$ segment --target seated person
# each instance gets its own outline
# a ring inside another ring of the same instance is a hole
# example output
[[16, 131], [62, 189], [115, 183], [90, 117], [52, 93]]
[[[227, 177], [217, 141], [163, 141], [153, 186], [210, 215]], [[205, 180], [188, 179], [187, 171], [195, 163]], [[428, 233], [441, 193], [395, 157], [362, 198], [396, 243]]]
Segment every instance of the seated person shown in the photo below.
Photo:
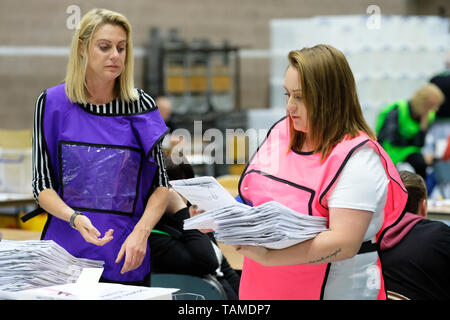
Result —
[[450, 248], [450, 227], [442, 222], [427, 219], [427, 191], [424, 180], [417, 174], [406, 171], [400, 171], [400, 176], [408, 192], [408, 200], [406, 206], [406, 212], [399, 222], [391, 228], [387, 230], [380, 244], [380, 254], [386, 290], [395, 292], [413, 300], [438, 300], [450, 298]]
[[[153, 230], [149, 239], [152, 250], [152, 263], [151, 268], [152, 272], [187, 274], [201, 277], [207, 275], [212, 275], [221, 283], [226, 293], [229, 300], [237, 300], [239, 287], [240, 277], [236, 270], [232, 269], [228, 262], [217, 245], [212, 233], [208, 234], [203, 233], [198, 230], [183, 230], [183, 221], [189, 217], [189, 206], [184, 198], [177, 193], [174, 189], [170, 189], [168, 204], [165, 215], [160, 220]], [[194, 173], [191, 166], [186, 163], [175, 165], [168, 156], [166, 162], [168, 175], [170, 180], [181, 179], [185, 179], [194, 177]]]
[[426, 179], [426, 167], [432, 163], [426, 163], [421, 151], [425, 141], [425, 137], [429, 127], [435, 119], [436, 114], [445, 97], [437, 85], [430, 83], [417, 90], [409, 101], [405, 100], [400, 100], [383, 108], [378, 117], [376, 125], [376, 132], [378, 137], [378, 141], [383, 147], [395, 165], [401, 162], [407, 162], [413, 167], [416, 173]]

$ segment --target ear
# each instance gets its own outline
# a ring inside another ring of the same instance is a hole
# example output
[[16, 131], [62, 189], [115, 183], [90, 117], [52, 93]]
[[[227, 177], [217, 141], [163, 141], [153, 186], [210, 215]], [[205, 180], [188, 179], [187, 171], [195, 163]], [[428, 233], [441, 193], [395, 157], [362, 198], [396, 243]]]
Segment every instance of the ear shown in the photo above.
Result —
[[78, 52], [81, 57], [84, 57], [85, 47], [83, 41], [80, 39], [78, 39]]
[[419, 203], [418, 214], [423, 217], [426, 218], [427, 218], [427, 199], [422, 199]]

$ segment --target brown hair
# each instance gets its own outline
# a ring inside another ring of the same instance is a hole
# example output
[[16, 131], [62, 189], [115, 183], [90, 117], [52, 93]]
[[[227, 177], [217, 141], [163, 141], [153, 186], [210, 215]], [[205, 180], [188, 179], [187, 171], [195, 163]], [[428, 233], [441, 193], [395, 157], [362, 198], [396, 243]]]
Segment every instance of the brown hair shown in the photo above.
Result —
[[[328, 156], [334, 146], [342, 140], [348, 134], [350, 139], [358, 136], [362, 130], [372, 139], [376, 139], [375, 134], [364, 119], [357, 95], [355, 80], [349, 65], [345, 57], [340, 51], [329, 45], [318, 45], [314, 47], [291, 51], [288, 56], [290, 65], [296, 68], [299, 74], [303, 97], [308, 114], [309, 132], [315, 153], [320, 153], [323, 160]], [[304, 142], [305, 134], [293, 128], [292, 120], [289, 118], [290, 142], [290, 148], [300, 150]]]
[[423, 178], [418, 174], [407, 171], [399, 171], [399, 174], [406, 189], [408, 193], [408, 198], [406, 206], [406, 211], [417, 214], [419, 209], [419, 205], [422, 200], [427, 199], [427, 190], [425, 182]]

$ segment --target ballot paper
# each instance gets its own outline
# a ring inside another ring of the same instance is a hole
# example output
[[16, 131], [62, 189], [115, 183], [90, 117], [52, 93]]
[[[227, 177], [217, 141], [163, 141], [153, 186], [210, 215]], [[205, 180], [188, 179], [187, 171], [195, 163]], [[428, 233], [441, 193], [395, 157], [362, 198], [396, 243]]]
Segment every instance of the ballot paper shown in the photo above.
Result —
[[171, 300], [173, 293], [180, 290], [176, 288], [144, 287], [140, 286], [125, 285], [113, 283], [96, 283], [95, 285], [86, 287], [77, 283], [68, 283], [70, 284], [59, 285], [47, 287], [37, 288], [8, 293], [4, 295], [3, 299], [20, 300]]
[[206, 212], [190, 218], [184, 221], [184, 229], [213, 229], [217, 240], [230, 244], [243, 245], [260, 245], [268, 248], [281, 249], [312, 238], [321, 232], [327, 230], [327, 218], [307, 215], [295, 211], [279, 203], [273, 201], [254, 207], [243, 204], [235, 200], [226, 189], [225, 190], [214, 177], [206, 176], [188, 179], [169, 181], [173, 188], [190, 202]]
[[51, 240], [32, 240], [24, 241], [0, 240], [0, 292], [13, 292], [30, 289], [76, 282], [84, 268], [103, 269], [104, 262], [95, 260], [74, 257], [55, 242]]
[[242, 206], [230, 205], [220, 208], [208, 211], [185, 220], [184, 223], [184, 229], [213, 229], [217, 240], [233, 245], [257, 245], [275, 249], [281, 249], [312, 238], [319, 233], [327, 230], [327, 218], [306, 215], [298, 213], [291, 209], [281, 204], [274, 201], [270, 201], [259, 206], [243, 208]]
[[187, 179], [173, 180], [170, 181], [171, 186], [191, 203], [197, 205], [200, 210], [204, 210], [206, 211], [230, 205], [235, 205], [245, 207], [249, 207], [236, 201], [226, 189], [222, 187], [218, 181], [214, 177], [208, 176], [202, 176], [204, 177], [199, 177]]

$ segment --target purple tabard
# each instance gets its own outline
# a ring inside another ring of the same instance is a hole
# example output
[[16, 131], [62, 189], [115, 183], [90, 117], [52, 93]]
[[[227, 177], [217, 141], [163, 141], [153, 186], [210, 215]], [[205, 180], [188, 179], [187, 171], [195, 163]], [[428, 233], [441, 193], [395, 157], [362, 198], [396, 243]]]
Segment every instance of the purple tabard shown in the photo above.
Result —
[[54, 240], [74, 256], [105, 261], [104, 270], [102, 277], [109, 280], [123, 282], [140, 282], [150, 271], [150, 249], [147, 244], [146, 256], [140, 267], [124, 274], [120, 274], [125, 258], [119, 264], [114, 262], [123, 243], [141, 217], [150, 194], [153, 178], [157, 169], [156, 162], [150, 157], [151, 151], [166, 133], [167, 128], [157, 108], [144, 112], [131, 115], [103, 115], [90, 113], [79, 105], [68, 100], [64, 90], [64, 84], [47, 89], [43, 125], [46, 146], [50, 157], [52, 178], [60, 197], [72, 208], [83, 212], [103, 235], [108, 229], [114, 229], [113, 240], [103, 246], [97, 246], [86, 242], [77, 230], [70, 227], [69, 223], [50, 215], [41, 238]]

